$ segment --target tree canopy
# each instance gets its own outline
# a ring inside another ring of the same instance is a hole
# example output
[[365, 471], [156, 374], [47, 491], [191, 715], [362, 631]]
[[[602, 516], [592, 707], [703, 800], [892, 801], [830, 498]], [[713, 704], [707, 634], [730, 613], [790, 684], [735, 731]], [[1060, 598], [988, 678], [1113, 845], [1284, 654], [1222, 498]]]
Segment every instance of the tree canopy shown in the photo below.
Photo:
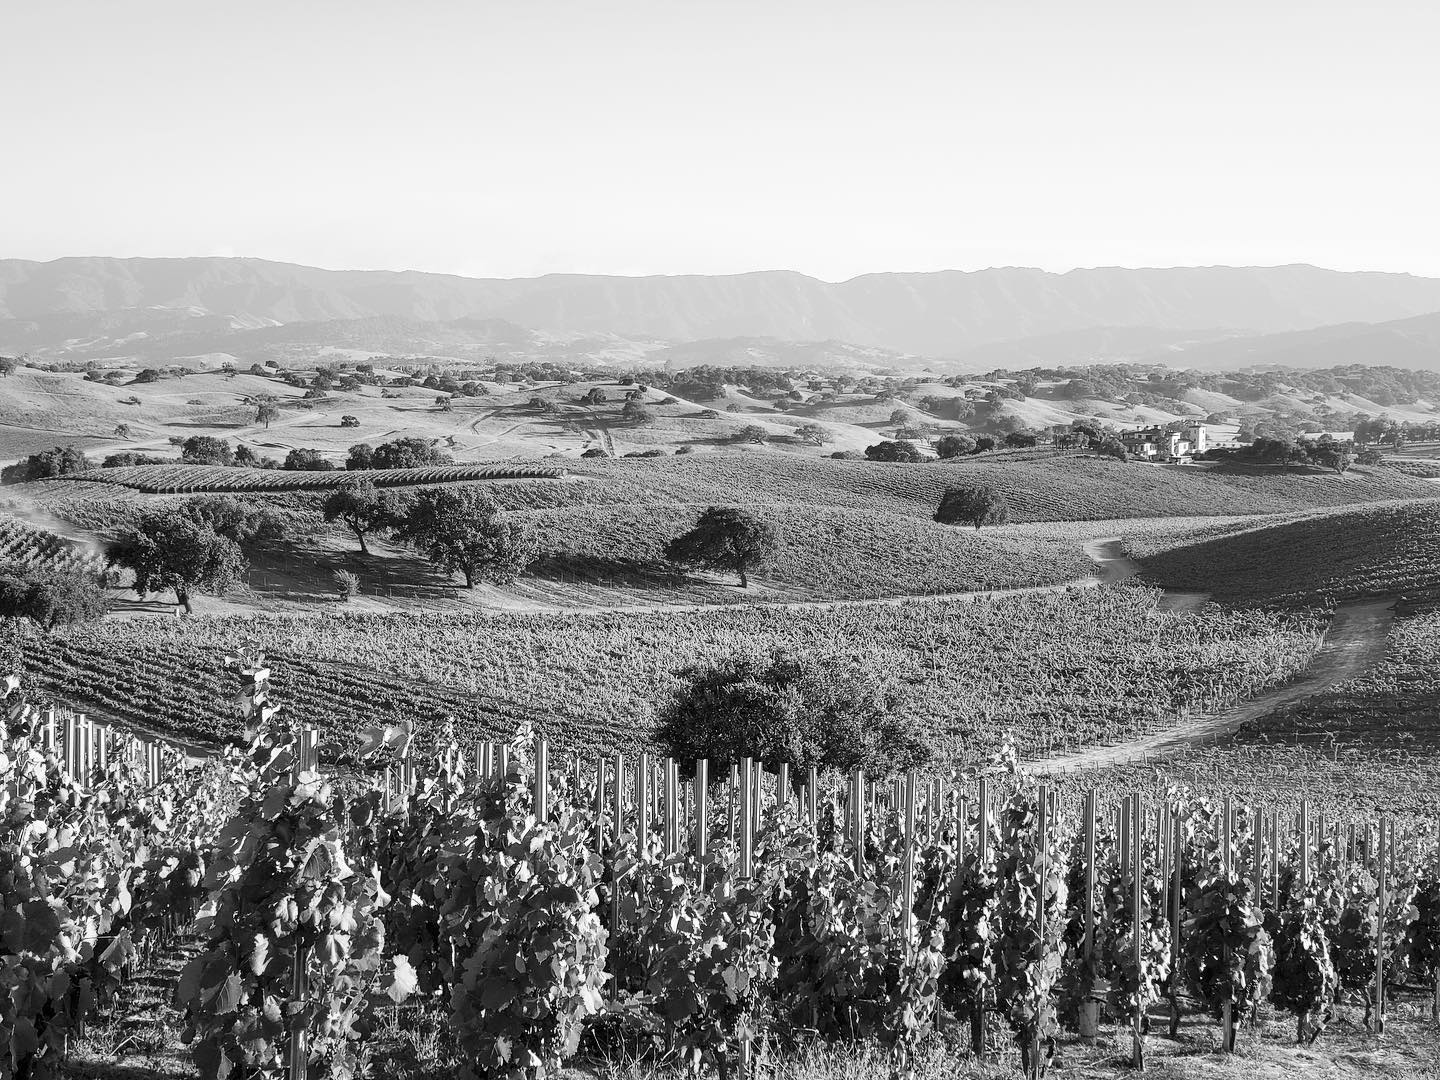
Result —
[[198, 435], [185, 438], [181, 444], [181, 459], [190, 464], [232, 466], [235, 462], [235, 454], [233, 449], [226, 440], [211, 436]]
[[771, 562], [779, 543], [774, 527], [744, 510], [733, 507], [710, 507], [704, 511], [692, 529], [670, 541], [664, 554], [668, 561], [685, 566], [706, 569], [722, 569], [737, 573], [741, 587], [748, 587], [748, 573]]
[[935, 444], [938, 457], [942, 459], [950, 459], [966, 455], [975, 451], [976, 446], [975, 441], [967, 436], [958, 434], [949, 434], [941, 437]]
[[357, 536], [362, 554], [368, 554], [366, 536], [388, 530], [397, 524], [401, 510], [399, 498], [391, 492], [378, 489], [370, 482], [362, 480], [337, 488], [328, 495], [323, 504], [324, 519], [328, 522], [340, 521]]
[[394, 527], [396, 538], [425, 552], [433, 565], [447, 573], [462, 573], [469, 589], [479, 581], [505, 585], [518, 577], [536, 556], [533, 537], [518, 519], [501, 511], [497, 503], [479, 488], [470, 487], [422, 488], [408, 504]]
[[866, 448], [865, 453], [867, 459], [874, 461], [918, 463], [924, 460], [923, 456], [913, 443], [907, 440], [886, 440]]
[[180, 514], [230, 540], [243, 548], [257, 543], [274, 542], [288, 535], [292, 530], [283, 513], [263, 503], [227, 495], [213, 494], [191, 498], [180, 504], [178, 510]]
[[191, 596], [195, 593], [220, 594], [238, 584], [249, 567], [236, 541], [218, 533], [209, 524], [190, 514], [151, 510], [140, 518], [134, 529], [123, 534], [107, 553], [111, 564], [134, 572], [134, 590], [142, 597], [153, 592], [173, 591], [177, 602], [187, 613], [191, 611]]
[[1010, 519], [1009, 509], [1002, 495], [991, 486], [952, 488], [946, 490], [933, 519], [943, 524], [972, 524], [978, 532], [983, 525], [999, 525], [1008, 523]]
[[682, 685], [661, 715], [658, 734], [672, 756], [685, 763], [704, 758], [733, 763], [743, 756], [755, 757], [772, 769], [785, 762], [797, 769], [863, 770], [876, 776], [923, 765], [933, 756], [933, 749], [918, 725], [900, 714], [895, 689], [871, 671], [777, 652], [769, 656], [740, 655], [678, 672]]

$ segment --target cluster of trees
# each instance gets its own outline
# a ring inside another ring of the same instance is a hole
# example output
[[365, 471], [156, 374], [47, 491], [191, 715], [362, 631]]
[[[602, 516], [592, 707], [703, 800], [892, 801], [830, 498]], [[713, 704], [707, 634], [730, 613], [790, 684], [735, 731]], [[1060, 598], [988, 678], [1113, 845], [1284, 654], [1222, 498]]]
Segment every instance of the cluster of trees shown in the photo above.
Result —
[[1427, 442], [1440, 441], [1440, 421], [1408, 421], [1398, 422], [1389, 416], [1371, 417], [1362, 415], [1353, 425], [1353, 439], [1358, 444], [1378, 444], [1398, 448], [1413, 442]]
[[39, 452], [0, 470], [0, 484], [18, 484], [87, 471], [94, 466], [81, 449], [72, 445], [66, 445]]
[[[945, 460], [991, 452], [997, 448], [997, 439], [986, 435], [947, 434], [936, 440], [934, 447], [937, 457]], [[864, 454], [866, 460], [892, 462], [917, 463], [926, 460], [925, 456], [910, 438], [886, 439], [865, 449]], [[1028, 433], [1012, 432], [998, 442], [1008, 448], [1024, 448], [1037, 446], [1038, 436]], [[855, 456], [845, 451], [831, 455], [838, 458]]]
[[[1277, 465], [1312, 465], [1331, 469], [1342, 475], [1357, 458], [1352, 454], [1353, 446], [1349, 443], [1341, 443], [1327, 437], [1318, 439], [1292, 441], [1283, 439], [1259, 438], [1237, 450], [1216, 449], [1208, 452], [1206, 456], [1212, 459], [1232, 459], [1249, 463]], [[1378, 463], [1379, 454], [1372, 450], [1363, 452], [1357, 457], [1361, 464]]]
[[409, 496], [376, 487], [367, 481], [357, 481], [332, 491], [322, 506], [326, 522], [340, 522], [357, 537], [362, 554], [369, 554], [367, 538], [386, 534], [423, 552], [432, 564], [446, 573], [462, 575], [468, 588], [481, 581], [504, 585], [517, 578], [538, 555], [533, 536], [516, 517], [504, 513], [494, 499], [478, 487], [460, 486], [425, 488]]
[[413, 468], [453, 464], [453, 458], [439, 446], [438, 440], [415, 437], [405, 437], [374, 446], [364, 443], [357, 444], [349, 448], [345, 468], [351, 471], [381, 469]]

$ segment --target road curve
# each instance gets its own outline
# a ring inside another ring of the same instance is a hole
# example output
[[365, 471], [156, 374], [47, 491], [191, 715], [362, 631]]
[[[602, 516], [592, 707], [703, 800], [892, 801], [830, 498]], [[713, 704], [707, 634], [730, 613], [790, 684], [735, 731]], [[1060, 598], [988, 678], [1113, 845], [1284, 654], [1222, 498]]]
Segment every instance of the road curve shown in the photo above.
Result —
[[1032, 773], [1054, 773], [1111, 766], [1151, 759], [1201, 741], [1235, 732], [1243, 725], [1318, 694], [1342, 682], [1360, 675], [1384, 659], [1388, 634], [1394, 619], [1394, 599], [1387, 598], [1341, 604], [1311, 661], [1296, 681], [1215, 713], [1193, 717], [1168, 729], [1118, 744], [1101, 746], [1029, 762], [1024, 767]]

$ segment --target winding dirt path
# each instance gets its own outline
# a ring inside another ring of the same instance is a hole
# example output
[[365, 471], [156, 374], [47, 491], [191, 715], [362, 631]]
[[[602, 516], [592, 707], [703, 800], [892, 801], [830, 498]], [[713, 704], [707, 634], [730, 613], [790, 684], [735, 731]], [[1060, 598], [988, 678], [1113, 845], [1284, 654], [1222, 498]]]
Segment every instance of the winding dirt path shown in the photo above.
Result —
[[[1198, 742], [1230, 733], [1285, 706], [1300, 702], [1361, 674], [1384, 659], [1396, 601], [1388, 598], [1355, 602], [1339, 606], [1334, 617], [1309, 665], [1294, 682], [1218, 712], [1198, 716], [1164, 730], [1121, 743], [1095, 747], [1025, 763], [1028, 772], [1053, 773], [1112, 766], [1155, 758]], [[1179, 594], [1190, 598], [1198, 594]]]
[[1138, 574], [1139, 565], [1122, 553], [1120, 537], [1094, 539], [1084, 544], [1084, 553], [1096, 564], [1094, 572], [1080, 578], [1049, 584], [997, 589], [823, 600], [741, 599], [731, 602], [673, 602], [668, 598], [662, 602], [643, 604], [606, 604], [546, 603], [543, 599], [533, 600], [494, 590], [494, 604], [486, 604], [486, 609], [552, 614], [592, 614], [683, 611], [687, 612], [752, 609], [823, 610], [893, 606], [939, 602], [964, 602], [1004, 597], [1054, 593], [1080, 588], [1093, 588], [1126, 580]]

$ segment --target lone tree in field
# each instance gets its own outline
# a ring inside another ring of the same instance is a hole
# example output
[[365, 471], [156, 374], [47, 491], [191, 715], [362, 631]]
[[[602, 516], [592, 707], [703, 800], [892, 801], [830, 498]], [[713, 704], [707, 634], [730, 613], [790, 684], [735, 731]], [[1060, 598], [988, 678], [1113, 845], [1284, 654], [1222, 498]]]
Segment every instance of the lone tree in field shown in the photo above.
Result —
[[18, 565], [0, 566], [0, 617], [18, 619], [29, 618], [48, 633], [61, 626], [93, 623], [103, 617], [108, 608], [106, 593], [95, 576], [79, 572], [38, 570]]
[[260, 401], [256, 407], [256, 422], [264, 425], [267, 430], [272, 421], [280, 418], [281, 412], [277, 404], [271, 401]]
[[132, 430], [127, 423], [119, 423], [113, 431], [114, 436], [120, 438], [128, 440], [132, 437]]
[[710, 507], [702, 513], [695, 527], [670, 541], [666, 546], [665, 557], [668, 561], [687, 567], [728, 570], [737, 573], [741, 588], [748, 588], [748, 573], [765, 565], [772, 560], [778, 547], [778, 536], [773, 526], [736, 507]]
[[786, 762], [802, 774], [810, 767], [884, 775], [926, 764], [934, 750], [915, 721], [903, 719], [894, 687], [869, 670], [803, 659], [781, 651], [768, 656], [735, 655], [708, 667], [698, 666], [679, 671], [681, 686], [660, 717], [659, 735], [672, 757], [689, 762], [704, 758], [733, 763], [743, 756], [755, 757], [771, 770]]
[[354, 483], [348, 483], [329, 494], [322, 505], [325, 522], [340, 521], [357, 536], [362, 554], [369, 554], [366, 539], [367, 535], [388, 531], [398, 522], [399, 501], [391, 492], [379, 490], [367, 480]]
[[135, 578], [134, 589], [142, 598], [152, 592], [174, 591], [177, 603], [188, 613], [192, 613], [191, 596], [196, 593], [221, 594], [238, 584], [248, 567], [238, 544], [191, 515], [152, 511], [142, 517], [133, 530], [123, 534], [107, 555], [112, 565], [133, 571]]
[[1010, 521], [1009, 509], [1002, 495], [990, 486], [981, 487], [951, 488], [946, 491], [934, 516], [935, 521], [945, 524], [973, 524], [977, 532], [985, 525], [1003, 525]]
[[814, 423], [809, 423], [798, 426], [795, 430], [796, 437], [803, 441], [816, 446], [821, 446], [833, 441], [831, 434], [821, 425]]
[[535, 542], [523, 525], [512, 516], [502, 513], [497, 503], [479, 488], [423, 488], [410, 503], [394, 528], [396, 538], [425, 552], [433, 565], [446, 572], [463, 574], [468, 589], [480, 581], [504, 585], [516, 579], [536, 556]]
[[652, 410], [637, 400], [631, 400], [624, 405], [621, 411], [622, 418], [635, 424], [644, 425], [651, 423], [655, 420], [655, 415]]
[[762, 444], [766, 443], [769, 437], [768, 432], [762, 427], [758, 425], [747, 425], [739, 430], [736, 436], [737, 441], [749, 443]]
[[16, 372], [20, 366], [18, 358], [0, 357], [0, 377], [8, 377]]

